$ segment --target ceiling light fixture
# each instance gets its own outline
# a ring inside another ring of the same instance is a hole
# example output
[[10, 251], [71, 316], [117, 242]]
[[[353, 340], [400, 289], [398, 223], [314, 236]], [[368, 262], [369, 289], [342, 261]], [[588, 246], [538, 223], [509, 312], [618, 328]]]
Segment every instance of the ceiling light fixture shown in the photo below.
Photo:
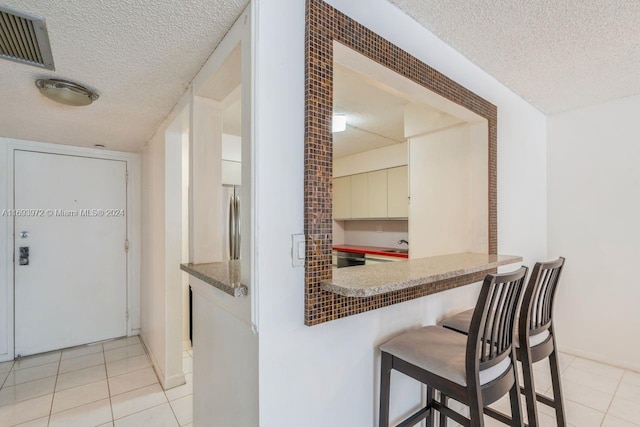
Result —
[[346, 115], [342, 114], [334, 114], [332, 118], [332, 132], [336, 133], [337, 132], [342, 132], [346, 130], [346, 123], [347, 125]]
[[78, 84], [62, 80], [52, 79], [38, 79], [35, 83], [43, 95], [54, 101], [65, 105], [74, 106], [84, 106], [89, 105], [94, 101], [98, 99], [99, 95], [92, 91]]

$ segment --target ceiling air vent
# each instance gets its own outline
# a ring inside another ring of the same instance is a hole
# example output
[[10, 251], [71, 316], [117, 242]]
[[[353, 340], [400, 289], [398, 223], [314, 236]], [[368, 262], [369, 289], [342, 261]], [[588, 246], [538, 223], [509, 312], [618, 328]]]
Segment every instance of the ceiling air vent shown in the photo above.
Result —
[[4, 6], [0, 5], [0, 58], [6, 59], [51, 70], [54, 70], [54, 64], [46, 26], [44, 18], [33, 15]]

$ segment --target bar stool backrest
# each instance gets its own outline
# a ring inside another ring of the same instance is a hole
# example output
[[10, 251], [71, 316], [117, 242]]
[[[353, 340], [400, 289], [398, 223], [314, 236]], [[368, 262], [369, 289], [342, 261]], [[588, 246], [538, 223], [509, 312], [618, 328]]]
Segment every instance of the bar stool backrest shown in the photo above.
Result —
[[535, 264], [526, 290], [523, 299], [520, 316], [521, 319], [528, 328], [529, 337], [538, 334], [548, 329], [551, 325], [553, 317], [553, 310], [558, 281], [561, 275], [565, 259], [561, 256], [558, 260], [547, 262], [539, 262]]
[[514, 355], [513, 348], [513, 339], [517, 308], [521, 302], [527, 270], [526, 266], [513, 272], [504, 274], [489, 274], [484, 280], [478, 301], [471, 320], [466, 351], [466, 368], [468, 373], [475, 372], [469, 379], [477, 381], [479, 371], [490, 368], [503, 361], [506, 357]]

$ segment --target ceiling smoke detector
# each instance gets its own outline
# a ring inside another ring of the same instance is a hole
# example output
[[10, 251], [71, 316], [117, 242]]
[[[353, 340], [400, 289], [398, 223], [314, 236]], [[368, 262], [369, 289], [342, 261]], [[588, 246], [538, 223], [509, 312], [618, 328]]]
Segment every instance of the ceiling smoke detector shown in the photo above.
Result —
[[99, 95], [83, 86], [78, 84], [62, 80], [52, 79], [38, 79], [35, 83], [43, 95], [54, 101], [65, 105], [74, 106], [84, 106], [89, 105], [94, 101], [98, 99]]

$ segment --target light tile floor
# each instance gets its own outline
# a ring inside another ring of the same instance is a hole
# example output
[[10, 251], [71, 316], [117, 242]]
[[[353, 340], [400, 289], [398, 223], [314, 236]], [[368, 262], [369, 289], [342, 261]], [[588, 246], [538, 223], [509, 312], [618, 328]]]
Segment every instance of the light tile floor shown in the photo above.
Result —
[[[566, 417], [569, 427], [627, 427], [640, 426], [640, 373], [630, 371], [562, 353], [559, 356]], [[547, 360], [534, 364], [534, 380], [537, 391], [553, 397], [549, 367]], [[538, 403], [539, 422], [541, 427], [557, 427], [554, 409]], [[490, 406], [509, 415], [511, 407], [507, 396]], [[485, 416], [485, 426], [490, 427], [505, 427], [501, 423]], [[524, 396], [521, 407], [526, 411]], [[447, 427], [456, 425], [453, 421], [449, 421]]]
[[[24, 358], [15, 362], [0, 363], [0, 427], [19, 426], [25, 427], [122, 426], [192, 426], [192, 350], [183, 352], [183, 366], [187, 381], [184, 385], [163, 392], [138, 336], [98, 344], [80, 347]], [[566, 413], [570, 427], [623, 427], [640, 426], [640, 373], [630, 371], [561, 353], [560, 361]], [[534, 365], [536, 389], [552, 397], [548, 363], [540, 362]], [[541, 427], [556, 426], [555, 415], [551, 408], [538, 404]], [[491, 406], [506, 413], [510, 413], [508, 398], [506, 397]], [[491, 418], [485, 417], [487, 427], [504, 426]], [[450, 420], [447, 426], [454, 426]]]
[[162, 390], [145, 350], [137, 336], [116, 340], [23, 358], [17, 361], [0, 363], [0, 427], [18, 426], [29, 427], [67, 427], [82, 426], [139, 427], [192, 426], [192, 353], [190, 349], [183, 353], [183, 364], [188, 384], [166, 391]]

